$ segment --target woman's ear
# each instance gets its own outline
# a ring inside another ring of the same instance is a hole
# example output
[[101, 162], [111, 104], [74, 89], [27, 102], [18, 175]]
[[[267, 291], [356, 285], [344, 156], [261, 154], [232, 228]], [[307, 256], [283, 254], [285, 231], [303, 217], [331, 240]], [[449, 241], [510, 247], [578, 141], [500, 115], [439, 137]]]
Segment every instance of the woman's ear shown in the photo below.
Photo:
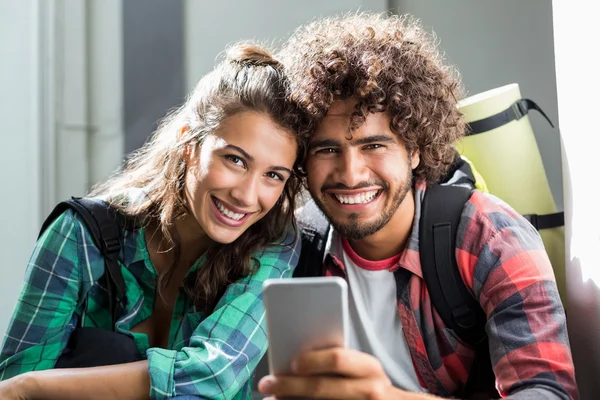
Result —
[[189, 126], [187, 125], [183, 125], [179, 130], [178, 134], [178, 138], [180, 141], [184, 140], [185, 135], [189, 132]]
[[185, 140], [186, 136], [189, 132], [189, 127], [186, 125], [179, 129], [178, 136], [178, 142], [182, 143], [181, 154], [182, 159], [189, 165], [190, 161], [194, 158], [195, 146], [190, 142]]

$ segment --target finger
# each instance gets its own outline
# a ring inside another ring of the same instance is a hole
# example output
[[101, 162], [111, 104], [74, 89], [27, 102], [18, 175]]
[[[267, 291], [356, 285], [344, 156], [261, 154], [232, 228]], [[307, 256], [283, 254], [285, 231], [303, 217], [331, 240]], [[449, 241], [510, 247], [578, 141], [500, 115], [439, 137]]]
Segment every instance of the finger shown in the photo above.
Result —
[[277, 398], [288, 397], [305, 397], [317, 399], [340, 399], [349, 400], [353, 399], [360, 400], [370, 398], [385, 398], [385, 393], [388, 388], [384, 382], [379, 380], [351, 379], [340, 377], [314, 376], [267, 376], [260, 380], [258, 387], [259, 391], [263, 394], [273, 396]]
[[296, 357], [292, 365], [293, 372], [298, 375], [318, 375], [323, 374], [336, 375], [340, 375], [357, 378], [384, 375], [384, 372], [380, 362], [374, 357], [370, 355], [356, 350], [344, 348], [331, 348], [327, 349], [317, 350], [303, 353]]

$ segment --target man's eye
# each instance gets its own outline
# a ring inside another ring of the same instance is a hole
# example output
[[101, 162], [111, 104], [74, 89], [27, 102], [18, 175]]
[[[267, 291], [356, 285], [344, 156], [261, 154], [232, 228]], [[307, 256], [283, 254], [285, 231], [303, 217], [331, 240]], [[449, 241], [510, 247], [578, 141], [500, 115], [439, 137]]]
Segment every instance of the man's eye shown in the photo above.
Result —
[[365, 146], [365, 149], [369, 150], [372, 149], [377, 149], [383, 147], [381, 144], [370, 144]]
[[324, 148], [316, 151], [315, 154], [331, 154], [337, 152], [335, 149], [331, 148]]

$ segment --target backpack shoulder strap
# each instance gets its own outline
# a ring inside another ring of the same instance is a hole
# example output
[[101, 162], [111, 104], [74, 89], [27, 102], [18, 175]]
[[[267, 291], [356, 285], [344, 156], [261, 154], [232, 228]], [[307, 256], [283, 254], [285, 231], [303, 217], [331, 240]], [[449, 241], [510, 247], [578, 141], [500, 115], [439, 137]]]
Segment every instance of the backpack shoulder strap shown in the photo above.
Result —
[[78, 214], [83, 221], [95, 244], [105, 259], [105, 271], [108, 294], [109, 304], [113, 325], [113, 329], [122, 309], [125, 299], [125, 283], [118, 263], [121, 247], [121, 230], [117, 218], [116, 211], [105, 202], [97, 199], [71, 197], [71, 199], [58, 203], [42, 225], [40, 236], [58, 216], [69, 209]]
[[297, 218], [298, 227], [301, 231], [302, 248], [298, 264], [293, 275], [295, 277], [305, 277], [320, 276], [322, 273], [324, 253], [327, 240], [330, 229], [330, 224], [327, 218], [320, 210], [312, 198], [303, 206]]
[[480, 305], [473, 297], [465, 285], [459, 271], [455, 255], [455, 250], [458, 226], [465, 205], [472, 193], [472, 186], [444, 185], [437, 184], [430, 187], [426, 190], [422, 205], [419, 236], [420, 248], [420, 256], [423, 274], [433, 305], [444, 322], [449, 327], [465, 342], [475, 345], [485, 337], [485, 328], [486, 317]]
[[499, 394], [495, 388], [495, 377], [490, 357], [489, 345], [485, 327], [487, 319], [483, 309], [467, 288], [460, 274], [456, 258], [455, 249], [462, 212], [475, 187], [475, 179], [469, 165], [457, 155], [453, 167], [443, 183], [434, 185], [426, 190], [422, 204], [421, 217], [419, 225], [420, 256], [423, 274], [433, 305], [447, 327], [451, 329], [464, 341], [475, 349], [475, 357], [466, 383], [459, 391], [462, 398], [498, 398]]

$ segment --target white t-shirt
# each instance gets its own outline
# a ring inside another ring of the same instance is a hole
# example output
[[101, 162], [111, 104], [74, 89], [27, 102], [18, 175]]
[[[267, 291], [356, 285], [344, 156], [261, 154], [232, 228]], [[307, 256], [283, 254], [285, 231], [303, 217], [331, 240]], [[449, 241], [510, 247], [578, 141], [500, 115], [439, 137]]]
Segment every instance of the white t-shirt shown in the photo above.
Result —
[[350, 347], [372, 355], [380, 361], [386, 373], [395, 387], [411, 391], [426, 391], [420, 384], [413, 365], [409, 349], [403, 333], [401, 320], [397, 307], [396, 284], [393, 273], [388, 270], [398, 262], [399, 255], [391, 259], [375, 262], [362, 259], [353, 251], [348, 242], [344, 240], [334, 231], [331, 238], [329, 252], [337, 257], [345, 266], [348, 284], [349, 315], [350, 321], [349, 343]]

